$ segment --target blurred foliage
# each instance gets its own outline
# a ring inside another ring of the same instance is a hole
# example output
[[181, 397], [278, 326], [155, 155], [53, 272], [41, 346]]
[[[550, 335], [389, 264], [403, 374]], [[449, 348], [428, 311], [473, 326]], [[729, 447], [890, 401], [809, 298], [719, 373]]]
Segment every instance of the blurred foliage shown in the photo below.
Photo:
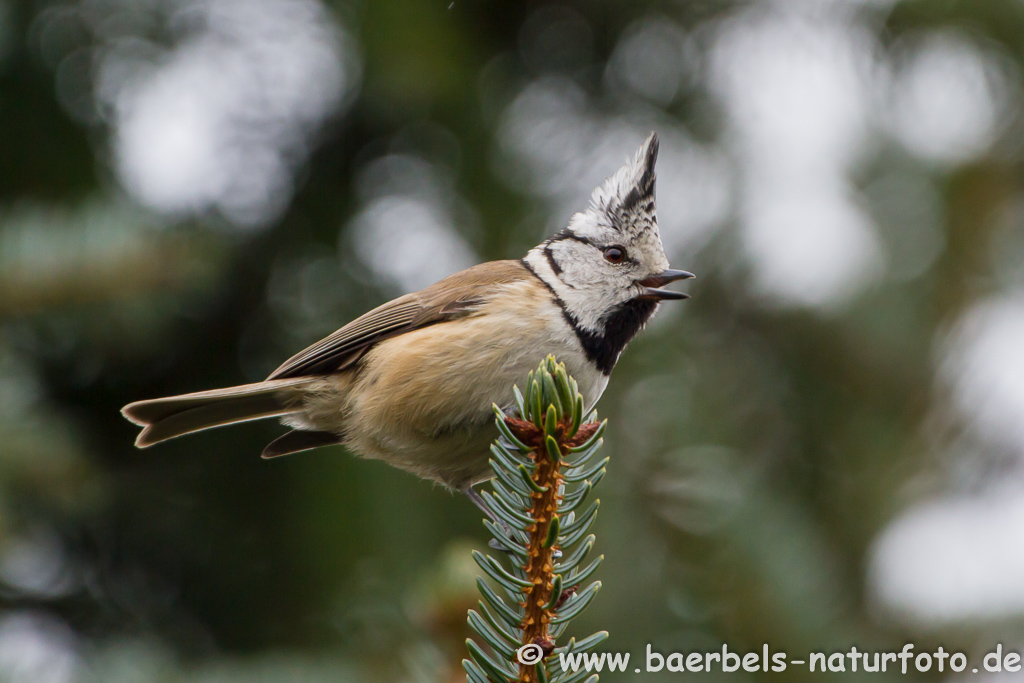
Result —
[[[843, 168], [891, 263], [854, 295], [831, 307], [780, 304], [758, 290], [756, 268], [743, 259], [742, 141], [709, 81], [715, 33], [734, 20], [783, 10], [772, 3], [701, 1], [519, 3], [423, 0], [330, 2], [320, 21], [336, 23], [352, 56], [331, 117], [285, 131], [279, 152], [293, 193], [262, 221], [240, 222], [213, 204], [164, 208], [140, 194], [122, 163], [125, 97], [103, 100], [103, 60], [118, 49], [151, 51], [155, 66], [172, 62], [154, 46], [188, 45], [190, 13], [170, 22], [163, 3], [108, 0], [0, 0], [0, 680], [64, 683], [71, 681], [463, 681], [459, 666], [476, 574], [468, 549], [487, 543], [478, 512], [465, 500], [337, 447], [266, 463], [255, 457], [279, 428], [262, 422], [191, 436], [142, 453], [133, 449], [134, 429], [117, 412], [129, 401], [258, 380], [298, 349], [402, 291], [404, 280], [461, 249], [475, 260], [518, 257], [587, 201], [587, 187], [633, 150], [614, 123], [663, 132], [663, 160], [689, 143], [700, 164], [729, 155], [721, 212], [671, 252], [673, 265], [697, 272], [692, 301], [662, 315], [624, 354], [599, 408], [616, 425], [603, 452], [611, 457], [597, 533], [604, 590], [576, 627], [611, 631], [607, 649], [633, 652], [708, 649], [807, 651], [897, 650], [907, 641], [982, 654], [995, 638], [1024, 642], [1020, 617], [918, 627], [880, 611], [865, 588], [872, 545], [892, 518], [913, 502], [1007, 470], [996, 448], [973, 460], [952, 457], [966, 430], [948, 411], [948, 391], [936, 378], [936, 343], [976, 300], [1022, 283], [1020, 73], [1024, 52], [1024, 7], [1014, 0], [823, 3], [820, 12], [895, 55], [928, 32], [955, 31], [982, 46], [1002, 79], [1000, 126], [980, 152], [929, 158], [879, 131], [857, 142], [863, 153]], [[668, 94], [614, 65], [631, 63], [621, 40], [646, 21], [687, 38], [667, 64], [681, 73]], [[450, 231], [413, 249], [398, 274], [373, 267], [374, 216], [427, 216]], [[609, 132], [600, 169], [578, 155], [605, 144], [600, 134], [573, 148], [540, 118], [518, 123], [511, 111], [520, 93], [538, 82], [573, 102], [551, 115], [571, 128]], [[665, 183], [658, 185], [661, 221], [680, 196], [696, 209], [719, 200]], [[809, 679], [807, 671], [790, 667], [779, 679]], [[545, 153], [556, 170], [530, 162]]]

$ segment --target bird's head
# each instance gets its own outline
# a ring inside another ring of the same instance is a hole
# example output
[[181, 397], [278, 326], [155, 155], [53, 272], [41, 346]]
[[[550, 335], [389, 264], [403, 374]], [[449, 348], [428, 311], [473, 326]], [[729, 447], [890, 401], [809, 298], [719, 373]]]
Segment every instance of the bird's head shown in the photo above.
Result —
[[660, 238], [655, 209], [655, 166], [659, 145], [657, 135], [652, 132], [635, 156], [593, 192], [588, 209], [572, 216], [567, 227], [529, 252], [526, 261], [533, 271], [552, 288], [577, 326], [590, 333], [604, 335], [615, 314], [627, 307], [642, 317], [641, 325], [649, 318], [661, 300], [688, 298], [684, 293], [661, 289], [667, 283], [693, 277], [689, 272], [671, 269]]

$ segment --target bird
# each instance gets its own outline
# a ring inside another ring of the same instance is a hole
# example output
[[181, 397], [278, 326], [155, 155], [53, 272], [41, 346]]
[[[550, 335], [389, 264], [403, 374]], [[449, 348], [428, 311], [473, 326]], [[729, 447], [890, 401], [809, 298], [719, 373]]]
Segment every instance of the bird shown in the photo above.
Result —
[[632, 158], [592, 192], [588, 208], [573, 215], [564, 229], [529, 250], [523, 259], [494, 261], [476, 265], [371, 310], [284, 362], [262, 382], [130, 403], [121, 414], [143, 428], [134, 444], [141, 449], [192, 432], [263, 418], [278, 418], [291, 429], [265, 447], [263, 459], [339, 444], [361, 457], [376, 459], [466, 495], [485, 512], [490, 513], [474, 486], [490, 478], [489, 446], [497, 436], [492, 406], [515, 412], [514, 385], [549, 354], [555, 356], [578, 383], [588, 413], [602, 395], [622, 351], [651, 318], [662, 301], [688, 299], [688, 294], [663, 288], [665, 284], [694, 277], [691, 272], [671, 269], [660, 237], [655, 208], [655, 168], [660, 142], [652, 132]]

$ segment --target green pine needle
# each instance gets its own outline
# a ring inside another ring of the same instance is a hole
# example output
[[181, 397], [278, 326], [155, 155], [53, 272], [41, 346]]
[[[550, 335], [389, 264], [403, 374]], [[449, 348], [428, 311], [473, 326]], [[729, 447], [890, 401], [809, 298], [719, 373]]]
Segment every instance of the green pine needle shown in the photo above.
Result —
[[[597, 581], [574, 593], [600, 566], [603, 556], [580, 568], [597, 540], [589, 532], [599, 508], [599, 501], [592, 502], [581, 515], [574, 513], [605, 474], [608, 458], [596, 459], [606, 425], [604, 421], [582, 445], [569, 445], [581, 426], [596, 421], [596, 413], [585, 414], [585, 403], [574, 378], [550, 355], [525, 379], [525, 393], [513, 386], [514, 408], [523, 422], [505, 422], [512, 418], [498, 405], [493, 405], [499, 437], [491, 446], [492, 490], [481, 493], [498, 521], [485, 520], [485, 526], [505, 551], [494, 556], [474, 551], [473, 558], [485, 574], [476, 580], [482, 599], [466, 618], [480, 642], [467, 641], [469, 657], [462, 662], [469, 683], [596, 683], [598, 677], [587, 672], [563, 672], [557, 658], [549, 655], [529, 665], [519, 663], [516, 652], [525, 644], [546, 643], [544, 653], [579, 652], [593, 647], [608, 637], [605, 630], [560, 647], [555, 644], [570, 621], [586, 609], [601, 587]], [[563, 455], [572, 453], [571, 462]]]

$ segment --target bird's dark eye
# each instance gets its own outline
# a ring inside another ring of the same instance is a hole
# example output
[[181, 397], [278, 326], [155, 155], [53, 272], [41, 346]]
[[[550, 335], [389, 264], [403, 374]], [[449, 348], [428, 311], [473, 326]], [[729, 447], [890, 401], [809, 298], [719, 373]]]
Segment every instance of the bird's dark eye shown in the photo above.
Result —
[[612, 263], [621, 263], [626, 257], [624, 249], [617, 247], [609, 247], [604, 249], [603, 253], [606, 260]]

